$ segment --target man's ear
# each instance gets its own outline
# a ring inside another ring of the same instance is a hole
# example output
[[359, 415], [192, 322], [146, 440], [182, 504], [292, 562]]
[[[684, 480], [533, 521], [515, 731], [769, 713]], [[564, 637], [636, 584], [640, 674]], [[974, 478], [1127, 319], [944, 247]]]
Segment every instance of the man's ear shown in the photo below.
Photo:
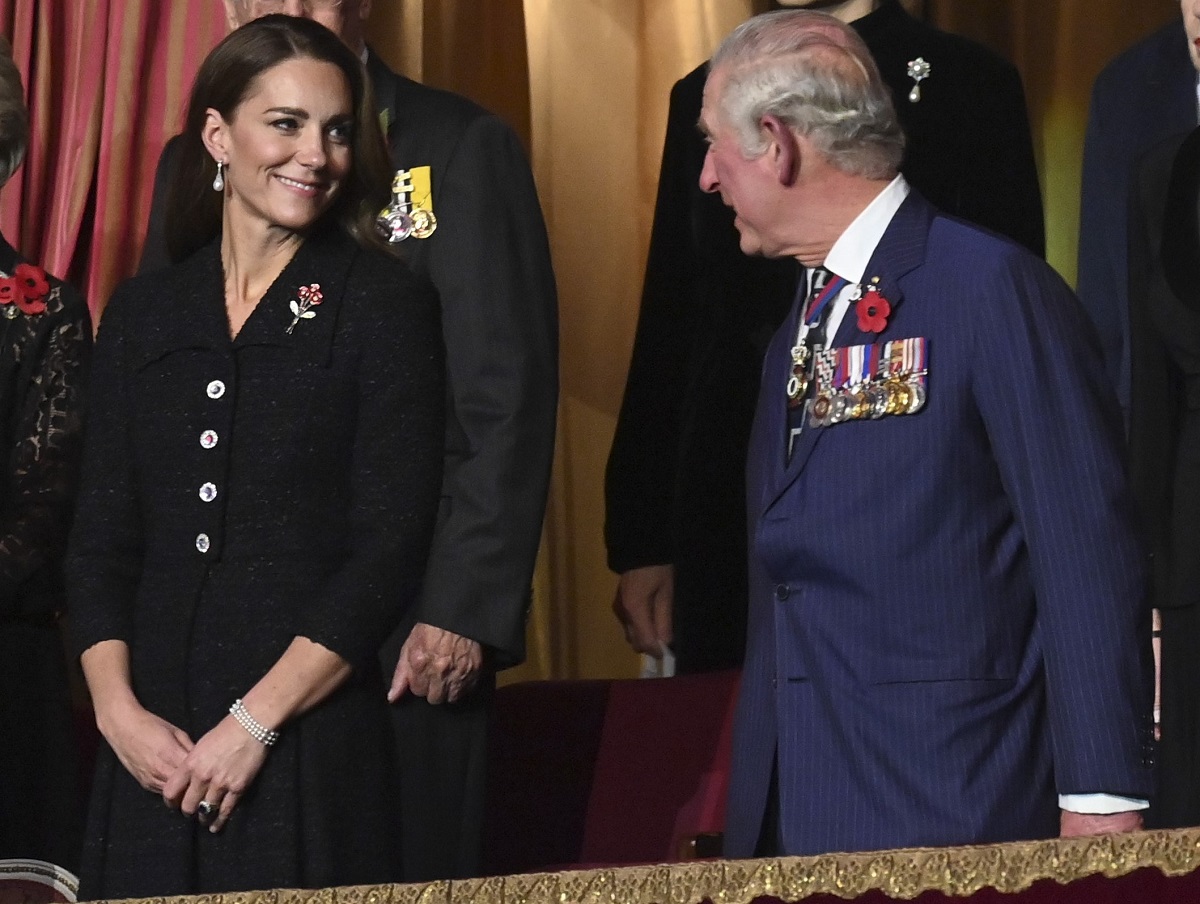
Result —
[[791, 128], [776, 116], [768, 114], [761, 118], [760, 127], [770, 143], [767, 152], [771, 157], [777, 179], [782, 186], [789, 187], [797, 180], [801, 157], [801, 148], [797, 137]]
[[228, 162], [228, 126], [222, 115], [216, 109], [210, 108], [206, 112], [206, 117], [201, 132], [201, 139], [206, 149], [215, 161]]
[[359, 0], [359, 11], [358, 13], [360, 20], [365, 21], [369, 16], [372, 4], [370, 0]]

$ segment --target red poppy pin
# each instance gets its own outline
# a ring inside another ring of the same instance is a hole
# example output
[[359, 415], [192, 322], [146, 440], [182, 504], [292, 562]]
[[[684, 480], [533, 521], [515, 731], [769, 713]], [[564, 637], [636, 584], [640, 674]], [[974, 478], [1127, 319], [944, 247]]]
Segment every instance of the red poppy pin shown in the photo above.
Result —
[[857, 323], [858, 328], [861, 332], [880, 333], [886, 329], [891, 310], [891, 306], [887, 299], [881, 294], [875, 285], [869, 285], [856, 305]]
[[46, 299], [50, 292], [50, 285], [45, 271], [36, 265], [22, 263], [17, 265], [12, 276], [0, 274], [0, 303], [4, 316], [10, 319], [15, 318], [19, 311], [29, 315], [38, 315], [46, 310]]
[[298, 291], [298, 300], [292, 300], [289, 304], [290, 309], [294, 316], [292, 321], [285, 332], [290, 335], [301, 319], [313, 319], [317, 314], [312, 308], [321, 305], [323, 298], [323, 294], [318, 283], [314, 283], [310, 285], [300, 287]]

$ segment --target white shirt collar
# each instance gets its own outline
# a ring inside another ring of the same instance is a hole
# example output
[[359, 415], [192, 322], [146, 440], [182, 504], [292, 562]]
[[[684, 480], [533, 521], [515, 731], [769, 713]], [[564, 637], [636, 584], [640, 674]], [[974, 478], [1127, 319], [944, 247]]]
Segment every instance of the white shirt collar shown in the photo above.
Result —
[[832, 272], [853, 284], [862, 282], [868, 264], [885, 231], [899, 208], [910, 192], [910, 186], [902, 175], [897, 175], [850, 224], [836, 241], [825, 259], [824, 266]]

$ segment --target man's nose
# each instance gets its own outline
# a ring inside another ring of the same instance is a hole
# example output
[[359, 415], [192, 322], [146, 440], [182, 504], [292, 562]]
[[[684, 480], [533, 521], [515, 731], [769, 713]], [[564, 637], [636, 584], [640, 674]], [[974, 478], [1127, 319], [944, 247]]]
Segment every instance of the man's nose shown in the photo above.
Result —
[[717, 178], [711, 148], [709, 148], [705, 156], [704, 161], [699, 180], [699, 186], [701, 190], [707, 193], [712, 193], [718, 190], [719, 186], [719, 182]]

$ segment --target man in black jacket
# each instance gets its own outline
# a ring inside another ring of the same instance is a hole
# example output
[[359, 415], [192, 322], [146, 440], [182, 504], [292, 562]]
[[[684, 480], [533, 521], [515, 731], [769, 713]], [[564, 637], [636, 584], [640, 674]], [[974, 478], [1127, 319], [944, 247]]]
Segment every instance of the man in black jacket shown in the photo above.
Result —
[[[487, 715], [496, 669], [518, 664], [525, 656], [524, 628], [549, 479], [557, 400], [557, 309], [547, 236], [528, 161], [514, 133], [497, 117], [460, 96], [421, 85], [392, 72], [364, 43], [363, 30], [371, 0], [224, 0], [230, 29], [272, 11], [311, 17], [335, 31], [366, 60], [395, 167], [412, 172], [413, 202], [434, 215], [436, 226], [426, 237], [409, 236], [397, 248], [412, 269], [433, 283], [440, 297], [449, 375], [447, 430], [442, 504], [419, 607], [381, 653], [385, 670], [395, 671], [391, 689], [402, 785], [404, 869], [408, 882], [469, 877], [479, 873]], [[159, 163], [142, 271], [167, 263], [162, 227], [173, 160], [171, 143]]]
[[[708, 63], [678, 81], [673, 90], [641, 311], [626, 390], [606, 473], [606, 538], [609, 566], [621, 576], [614, 608], [634, 649], [657, 656], [670, 643], [682, 673], [738, 666], [744, 653], [747, 591], [744, 464], [761, 363], [767, 343], [788, 308], [800, 274], [795, 262], [749, 258], [741, 253], [731, 211], [697, 186], [706, 148], [696, 127]], [[820, 8], [853, 25], [870, 49], [892, 94], [908, 144], [902, 172], [937, 207], [1010, 236], [1040, 255], [1044, 253], [1042, 206], [1023, 91], [1016, 68], [981, 46], [913, 19], [895, 0], [794, 0], [775, 5]]]

